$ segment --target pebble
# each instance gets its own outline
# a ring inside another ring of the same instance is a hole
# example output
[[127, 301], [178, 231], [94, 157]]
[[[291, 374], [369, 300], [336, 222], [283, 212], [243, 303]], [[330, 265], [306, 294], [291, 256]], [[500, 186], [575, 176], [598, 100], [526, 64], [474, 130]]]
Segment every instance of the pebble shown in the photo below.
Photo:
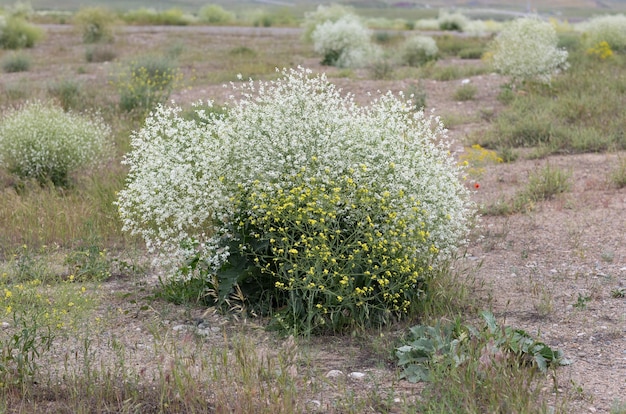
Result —
[[310, 400], [306, 403], [309, 405], [313, 406], [315, 408], [320, 408], [321, 406], [321, 402], [318, 400]]
[[348, 377], [355, 380], [359, 380], [363, 379], [366, 375], [365, 373], [359, 372], [353, 372], [349, 374], [348, 373]]
[[2, 322], [1, 326], [4, 330], [5, 329], [10, 327], [10, 324], [7, 322]]
[[344, 375], [344, 373], [342, 371], [338, 370], [330, 370], [326, 375], [327, 378], [336, 378]]
[[172, 328], [175, 331], [185, 331], [191, 327], [187, 325], [177, 325]]

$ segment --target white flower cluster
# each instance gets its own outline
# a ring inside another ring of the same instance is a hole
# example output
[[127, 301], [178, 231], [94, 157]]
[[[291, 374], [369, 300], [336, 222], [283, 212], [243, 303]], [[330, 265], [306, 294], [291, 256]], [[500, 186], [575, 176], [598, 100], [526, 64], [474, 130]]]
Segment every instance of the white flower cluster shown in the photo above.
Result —
[[[357, 106], [350, 96], [343, 97], [324, 75], [312, 75], [308, 69], [282, 70], [282, 77], [276, 81], [255, 83], [251, 81], [237, 90], [242, 97], [231, 106], [227, 115], [219, 116], [197, 110], [202, 122], [187, 121], [181, 117], [179, 108], [160, 107], [148, 118], [144, 127], [132, 136], [132, 151], [124, 158], [130, 169], [126, 187], [119, 195], [118, 205], [125, 229], [143, 237], [151, 251], [159, 253], [160, 264], [180, 267], [188, 257], [196, 256], [218, 269], [229, 255], [227, 244], [233, 239], [233, 222], [241, 196], [259, 190], [289, 193], [293, 177], [305, 171], [310, 182], [344, 182], [347, 176], [362, 181], [356, 184], [381, 192], [380, 197], [388, 197], [387, 193], [401, 195], [394, 206], [398, 219], [414, 216], [417, 208], [423, 218], [423, 223], [408, 223], [428, 232], [427, 244], [422, 239], [414, 251], [435, 250], [439, 257], [447, 257], [465, 237], [471, 208], [466, 189], [459, 180], [459, 168], [448, 152], [445, 129], [437, 118], [412, 111], [412, 105], [390, 94], [382, 95], [368, 107]], [[250, 216], [264, 210], [259, 206]]]
[[362, 24], [358, 17], [351, 15], [346, 15], [336, 21], [327, 21], [317, 26], [312, 35], [312, 39], [314, 43], [314, 50], [324, 56], [324, 64], [340, 67], [358, 68], [366, 65], [380, 54], [379, 49], [371, 41], [371, 31]]
[[400, 50], [400, 56], [402, 63], [412, 66], [418, 66], [431, 60], [435, 60], [439, 52], [436, 42], [432, 37], [426, 36], [418, 36], [420, 35], [407, 38], [403, 43]]
[[617, 15], [610, 15], [594, 17], [587, 21], [575, 25], [575, 29], [583, 33], [583, 41], [586, 47], [596, 47], [601, 41], [606, 41], [613, 50], [619, 50], [626, 51], [626, 16], [622, 14]]
[[567, 68], [568, 51], [557, 48], [558, 39], [555, 29], [551, 24], [534, 17], [516, 19], [508, 24], [496, 37], [491, 46], [494, 67], [498, 71], [513, 78], [513, 81], [519, 81], [535, 79], [546, 83], [550, 82], [552, 75]]
[[50, 102], [34, 101], [25, 104], [22, 108], [8, 110], [0, 122], [0, 166], [21, 177], [38, 179], [43, 182], [49, 180], [56, 184], [63, 184], [69, 172], [86, 165], [99, 163], [110, 149], [109, 139], [111, 130], [99, 117], [91, 117], [73, 113], [67, 113], [61, 108]]

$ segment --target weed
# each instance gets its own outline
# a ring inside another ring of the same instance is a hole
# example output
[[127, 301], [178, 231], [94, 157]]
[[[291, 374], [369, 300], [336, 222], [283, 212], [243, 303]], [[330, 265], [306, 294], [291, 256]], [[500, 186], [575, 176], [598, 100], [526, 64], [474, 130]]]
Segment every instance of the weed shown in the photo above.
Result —
[[107, 9], [102, 7], [87, 7], [80, 10], [75, 14], [73, 19], [74, 23], [81, 35], [84, 43], [90, 43], [109, 42], [113, 40], [113, 29], [116, 18], [114, 14]]
[[36, 42], [40, 40], [43, 36], [43, 32], [42, 29], [29, 23], [21, 17], [16, 16], [5, 18], [2, 15], [1, 19], [0, 32], [0, 48], [7, 49], [11, 49], [32, 48]]
[[612, 290], [611, 291], [611, 297], [614, 298], [622, 298], [626, 297], [626, 288], [620, 287], [622, 288], [616, 288]]
[[615, 187], [620, 188], [626, 187], [626, 158], [621, 158], [619, 162], [617, 167], [613, 169], [609, 176], [609, 180]]
[[571, 186], [569, 179], [571, 177], [571, 173], [566, 172], [558, 168], [553, 168], [549, 163], [542, 169], [530, 174], [527, 186], [526, 185], [525, 193], [534, 201], [542, 201], [551, 199], [556, 195], [565, 192], [569, 190]]
[[477, 87], [471, 83], [467, 83], [460, 86], [454, 91], [453, 98], [457, 101], [467, 101], [474, 100], [478, 91]]
[[111, 61], [115, 59], [117, 55], [117, 53], [114, 47], [108, 44], [97, 44], [88, 46], [85, 50], [85, 58], [88, 63], [98, 63]]
[[0, 64], [4, 72], [9, 73], [20, 72], [24, 72], [29, 70], [31, 65], [31, 60], [29, 56], [23, 53], [12, 53], [3, 57]]
[[580, 310], [584, 310], [587, 308], [587, 304], [591, 299], [592, 298], [588, 295], [583, 295], [580, 293], [578, 293], [577, 301], [573, 304], [573, 307], [578, 309]]
[[71, 79], [64, 79], [48, 85], [48, 93], [57, 100], [63, 109], [67, 111], [68, 110], [79, 107], [84, 102], [81, 102], [82, 92], [81, 88], [83, 84]]

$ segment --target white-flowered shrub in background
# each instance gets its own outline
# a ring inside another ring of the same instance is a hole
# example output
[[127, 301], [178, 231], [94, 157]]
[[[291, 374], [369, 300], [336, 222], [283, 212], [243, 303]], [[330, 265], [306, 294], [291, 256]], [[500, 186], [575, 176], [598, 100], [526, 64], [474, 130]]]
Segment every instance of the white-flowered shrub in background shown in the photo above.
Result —
[[327, 21], [317, 26], [311, 35], [314, 45], [314, 51], [324, 56], [321, 64], [347, 68], [356, 68], [365, 66], [380, 55], [380, 51], [377, 46], [371, 42], [371, 31], [362, 24], [358, 17], [351, 15], [346, 15], [335, 22]]
[[0, 121], [0, 166], [19, 177], [36, 179], [42, 184], [51, 183], [58, 186], [65, 186], [69, 184], [69, 174], [74, 171], [83, 167], [94, 166], [110, 155], [110, 128], [99, 117], [66, 112], [60, 107], [50, 102], [35, 101], [24, 104], [21, 108], [7, 110]]
[[414, 106], [390, 94], [380, 96], [368, 107], [357, 106], [350, 96], [343, 97], [323, 75], [314, 76], [305, 69], [284, 70], [280, 79], [271, 82], [247, 83], [238, 91], [242, 100], [233, 103], [225, 116], [197, 109], [201, 123], [182, 119], [179, 108], [159, 107], [132, 138], [132, 150], [125, 159], [130, 168], [126, 189], [121, 190], [118, 204], [125, 229], [143, 237], [151, 251], [158, 253], [162, 264], [174, 267], [173, 278], [203, 278], [220, 300], [227, 298], [237, 284], [253, 308], [264, 313], [274, 307], [274, 321], [280, 329], [300, 333], [340, 331], [349, 327], [376, 326], [413, 313], [436, 272], [466, 235], [471, 208], [464, 185], [459, 180], [459, 168], [448, 152], [445, 129], [438, 119], [410, 109]]
[[567, 68], [567, 51], [557, 47], [558, 40], [556, 32], [552, 25], [537, 18], [531, 17], [517, 19], [509, 23], [496, 37], [490, 46], [494, 68], [501, 73], [512, 77], [513, 82], [532, 80], [548, 83], [553, 75]]
[[354, 9], [350, 7], [336, 4], [332, 4], [330, 5], [319, 5], [314, 12], [306, 12], [302, 26], [303, 30], [302, 37], [304, 41], [308, 42], [312, 41], [312, 34], [318, 26], [328, 21], [335, 22], [347, 15], [354, 15]]
[[594, 17], [587, 21], [575, 25], [575, 29], [583, 33], [583, 41], [586, 48], [590, 48], [595, 47], [603, 41], [607, 42], [610, 48], [615, 51], [626, 51], [626, 16], [622, 14], [617, 15], [611, 15]]
[[430, 61], [437, 59], [439, 50], [435, 41], [432, 37], [426, 36], [421, 36], [417, 35], [406, 39], [401, 46], [400, 51], [400, 58], [403, 64], [411, 66], [419, 66]]
[[459, 12], [451, 12], [447, 10], [443, 9], [439, 12], [438, 23], [438, 29], [446, 31], [456, 31], [463, 32], [471, 20], [466, 17], [466, 16]]

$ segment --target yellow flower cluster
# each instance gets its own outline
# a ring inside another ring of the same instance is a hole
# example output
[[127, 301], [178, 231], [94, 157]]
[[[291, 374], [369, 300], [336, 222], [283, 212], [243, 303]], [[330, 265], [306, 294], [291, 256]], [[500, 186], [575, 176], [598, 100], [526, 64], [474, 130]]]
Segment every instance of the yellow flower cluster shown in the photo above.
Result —
[[605, 60], [613, 56], [613, 52], [608, 42], [602, 41], [593, 47], [588, 49], [586, 53], [591, 56], [593, 56], [601, 60]]
[[428, 242], [430, 235], [424, 229], [423, 210], [415, 200], [411, 215], [400, 215], [393, 208], [394, 203], [406, 196], [403, 190], [393, 194], [387, 190], [378, 190], [372, 184], [362, 185], [358, 174], [368, 172], [363, 166], [357, 171], [349, 171], [339, 180], [316, 177], [307, 178], [305, 168], [294, 175], [291, 188], [277, 190], [258, 188], [248, 193], [245, 203], [253, 214], [246, 220], [240, 221], [240, 231], [245, 226], [244, 221], [254, 225], [254, 234], [267, 241], [269, 255], [255, 258], [264, 272], [275, 280], [273, 285], [278, 291], [294, 293], [310, 305], [306, 311], [317, 313], [316, 323], [339, 330], [348, 322], [336, 315], [347, 315], [358, 324], [366, 324], [368, 318], [392, 313], [400, 316], [409, 312], [412, 302], [418, 299], [421, 293], [421, 283], [430, 269], [423, 256], [406, 246], [414, 246], [417, 239], [429, 257], [437, 253], [437, 248]]

